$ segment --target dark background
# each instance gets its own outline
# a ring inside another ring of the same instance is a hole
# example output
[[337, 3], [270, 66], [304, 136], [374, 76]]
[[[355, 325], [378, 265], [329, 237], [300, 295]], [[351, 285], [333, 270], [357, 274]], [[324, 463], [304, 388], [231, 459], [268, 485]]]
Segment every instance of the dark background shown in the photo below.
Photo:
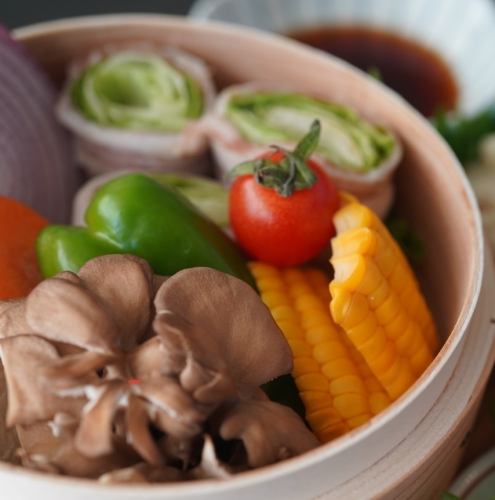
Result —
[[137, 12], [185, 15], [195, 0], [0, 0], [0, 23], [10, 28], [14, 28], [42, 21], [74, 16], [126, 12]]

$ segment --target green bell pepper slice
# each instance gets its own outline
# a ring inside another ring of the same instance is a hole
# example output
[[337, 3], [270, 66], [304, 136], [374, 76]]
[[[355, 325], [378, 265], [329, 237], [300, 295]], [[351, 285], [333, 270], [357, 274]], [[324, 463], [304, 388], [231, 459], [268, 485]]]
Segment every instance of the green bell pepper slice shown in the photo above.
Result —
[[156, 274], [171, 275], [183, 269], [200, 266], [211, 267], [242, 279], [255, 287], [255, 283], [239, 250], [217, 225], [203, 215], [182, 195], [174, 188], [162, 185], [149, 177], [141, 174], [131, 174], [110, 181], [98, 189], [91, 201], [85, 214], [86, 228], [67, 226], [49, 226], [40, 233], [37, 243], [37, 254], [42, 273], [46, 278], [65, 270], [77, 272], [84, 263], [97, 256], [112, 253], [129, 253], [147, 260]]

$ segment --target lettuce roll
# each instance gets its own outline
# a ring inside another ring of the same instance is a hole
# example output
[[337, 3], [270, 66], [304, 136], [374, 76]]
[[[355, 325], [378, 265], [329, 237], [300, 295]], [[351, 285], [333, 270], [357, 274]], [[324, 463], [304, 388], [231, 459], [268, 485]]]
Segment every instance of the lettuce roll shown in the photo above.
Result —
[[215, 93], [209, 70], [202, 61], [175, 48], [157, 48], [143, 45], [118, 49], [110, 48], [93, 53], [83, 61], [75, 62], [70, 69], [69, 78], [58, 104], [57, 113], [60, 120], [75, 136], [76, 151], [78, 162], [92, 174], [128, 168], [149, 169], [165, 171], [180, 170], [201, 173], [207, 168], [206, 154], [208, 145], [204, 136], [198, 130], [196, 123], [210, 107]]

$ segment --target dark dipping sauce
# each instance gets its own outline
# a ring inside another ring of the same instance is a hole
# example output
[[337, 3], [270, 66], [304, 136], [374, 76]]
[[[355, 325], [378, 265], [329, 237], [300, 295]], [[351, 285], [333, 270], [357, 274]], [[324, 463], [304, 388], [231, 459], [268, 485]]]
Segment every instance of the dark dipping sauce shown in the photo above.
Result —
[[347, 26], [321, 27], [290, 31], [287, 36], [332, 54], [371, 74], [375, 74], [383, 83], [396, 91], [425, 116], [433, 116], [436, 111], [455, 109], [458, 97], [458, 87], [450, 69], [442, 58], [434, 52], [416, 42], [392, 33], [365, 27]]

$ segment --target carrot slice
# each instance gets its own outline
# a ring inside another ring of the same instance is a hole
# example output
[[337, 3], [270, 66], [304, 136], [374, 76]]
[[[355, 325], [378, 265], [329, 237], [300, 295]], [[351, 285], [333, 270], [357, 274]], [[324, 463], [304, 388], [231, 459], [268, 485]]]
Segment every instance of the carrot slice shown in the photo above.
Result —
[[13, 199], [5, 197], [0, 197], [0, 299], [18, 298], [27, 295], [42, 278], [37, 262], [35, 247], [37, 237], [40, 232], [49, 222], [32, 209]]

